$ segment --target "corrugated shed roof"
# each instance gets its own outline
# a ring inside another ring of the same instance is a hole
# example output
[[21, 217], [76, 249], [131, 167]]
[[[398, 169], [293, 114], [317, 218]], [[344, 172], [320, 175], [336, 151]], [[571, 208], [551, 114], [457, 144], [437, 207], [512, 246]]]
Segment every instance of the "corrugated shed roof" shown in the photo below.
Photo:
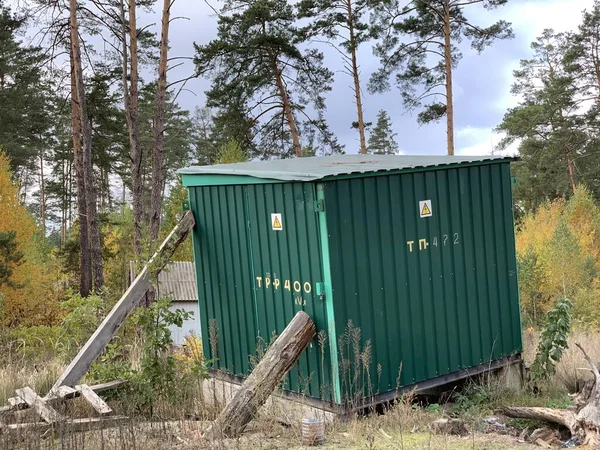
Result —
[[358, 154], [286, 159], [205, 166], [193, 166], [177, 170], [179, 174], [188, 175], [228, 175], [247, 176], [265, 179], [288, 181], [311, 181], [331, 177], [353, 174], [365, 174], [384, 171], [394, 171], [470, 163], [508, 161], [516, 160], [512, 157], [496, 156], [463, 156], [429, 155], [425, 156], [407, 155], [370, 155]]
[[[170, 263], [160, 272], [158, 277], [159, 293], [161, 297], [168, 295], [172, 296], [173, 301], [181, 301], [198, 302], [197, 289], [193, 262], [181, 261], [175, 261]], [[135, 265], [135, 261], [130, 261], [130, 282], [134, 280], [137, 275]]]

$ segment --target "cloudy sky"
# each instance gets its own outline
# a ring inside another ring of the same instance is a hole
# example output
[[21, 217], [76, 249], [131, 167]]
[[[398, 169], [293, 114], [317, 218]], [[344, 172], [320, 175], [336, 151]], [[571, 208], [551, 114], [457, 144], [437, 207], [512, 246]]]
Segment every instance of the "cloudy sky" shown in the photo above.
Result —
[[[546, 28], [552, 28], [556, 31], [567, 31], [576, 29], [581, 19], [581, 11], [592, 8], [593, 0], [509, 0], [506, 6], [489, 12], [481, 8], [470, 8], [466, 13], [473, 23], [484, 26], [501, 19], [512, 22], [515, 39], [498, 42], [478, 56], [466, 43], [462, 48], [463, 58], [454, 74], [455, 120], [456, 154], [488, 155], [501, 138], [492, 131], [500, 123], [507, 108], [516, 105], [517, 98], [511, 97], [512, 71], [518, 67], [520, 60], [531, 56], [530, 44]], [[360, 48], [359, 57], [363, 89], [365, 120], [374, 122], [378, 111], [383, 108], [390, 113], [401, 151], [407, 154], [444, 154], [446, 150], [445, 122], [420, 126], [416, 123], [416, 114], [404, 111], [398, 91], [393, 88], [389, 93], [372, 95], [366, 93], [366, 85], [372, 72], [377, 69], [378, 61], [372, 54], [371, 44], [367, 43]], [[217, 0], [175, 0], [173, 17], [186, 17], [173, 22], [170, 42], [171, 46], [170, 57], [190, 57], [194, 55], [193, 43], [206, 44], [216, 36], [217, 18], [207, 2], [216, 7], [220, 6]], [[325, 47], [326, 63], [336, 74], [333, 91], [327, 96], [327, 118], [331, 128], [346, 147], [346, 153], [358, 153], [358, 132], [350, 128], [350, 124], [357, 119], [350, 77], [341, 72], [342, 64], [337, 52]], [[210, 86], [207, 80], [193, 79], [187, 83], [179, 98], [181, 106], [190, 110], [205, 104], [204, 91]], [[179, 59], [180, 65], [169, 71], [170, 81], [186, 78], [194, 73], [192, 60]], [[141, 13], [138, 26], [157, 30], [160, 19], [160, 4], [154, 13]], [[8, 0], [9, 4], [18, 5], [24, 0]], [[149, 80], [156, 75], [146, 72], [143, 76]]]
[[[478, 8], [469, 13], [474, 22], [483, 25], [493, 22], [501, 18], [511, 22], [516, 36], [513, 40], [500, 42], [478, 55], [467, 47], [463, 49], [463, 59], [455, 72], [454, 87], [455, 100], [456, 154], [489, 154], [500, 138], [493, 133], [493, 128], [499, 124], [507, 108], [515, 104], [516, 99], [511, 96], [512, 71], [518, 67], [519, 60], [530, 56], [530, 43], [546, 28], [564, 31], [576, 29], [581, 17], [581, 11], [592, 6], [594, 0], [510, 0], [506, 6], [490, 12]], [[445, 123], [420, 126], [416, 123], [416, 115], [403, 111], [398, 90], [381, 95], [370, 95], [364, 91], [365, 116], [367, 120], [374, 120], [379, 109], [386, 109], [391, 115], [401, 150], [408, 154], [445, 154]], [[216, 30], [216, 18], [209, 6], [203, 0], [176, 0], [174, 16], [185, 16], [190, 19], [176, 21], [172, 31], [172, 56], [193, 56], [192, 42], [206, 43], [214, 37]], [[342, 63], [332, 51], [326, 60], [331, 70], [337, 72], [334, 88], [327, 98], [327, 117], [331, 127], [346, 148], [347, 153], [356, 153], [358, 148], [358, 133], [349, 126], [356, 118], [349, 78], [339, 71]], [[205, 80], [194, 80], [186, 85], [189, 90], [182, 94], [180, 101], [183, 107], [191, 109], [204, 103], [204, 92], [209, 85]], [[365, 44], [360, 50], [362, 85], [366, 86], [369, 76], [377, 67], [377, 59], [373, 57], [370, 44]], [[172, 71], [170, 76], [182, 78], [192, 73], [193, 68], [190, 62]]]

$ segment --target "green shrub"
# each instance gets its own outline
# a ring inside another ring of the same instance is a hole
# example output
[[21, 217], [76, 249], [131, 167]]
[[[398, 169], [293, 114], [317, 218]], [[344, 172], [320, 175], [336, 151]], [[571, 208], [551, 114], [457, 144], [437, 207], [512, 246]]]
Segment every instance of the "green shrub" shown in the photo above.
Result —
[[129, 381], [127, 388], [117, 393], [128, 413], [137, 413], [149, 416], [155, 416], [157, 404], [180, 408], [192, 388], [196, 387], [196, 382], [209, 377], [207, 366], [200, 353], [199, 358], [181, 358], [173, 352], [173, 341], [169, 327], [174, 326], [181, 327], [192, 313], [179, 309], [172, 312], [170, 298], [163, 298], [140, 310], [134, 318], [142, 336], [142, 345], [139, 369], [135, 370], [132, 367], [131, 355], [127, 355], [124, 344], [118, 341], [111, 343], [98, 361], [92, 367], [88, 376], [96, 382], [100, 382], [118, 379], [125, 379]]
[[535, 359], [530, 370], [530, 377], [532, 381], [548, 380], [556, 371], [556, 365], [560, 360], [564, 351], [568, 348], [568, 344], [567, 339], [570, 332], [572, 303], [568, 298], [562, 298], [557, 303], [554, 308], [550, 310], [547, 316], [545, 327], [541, 335]]

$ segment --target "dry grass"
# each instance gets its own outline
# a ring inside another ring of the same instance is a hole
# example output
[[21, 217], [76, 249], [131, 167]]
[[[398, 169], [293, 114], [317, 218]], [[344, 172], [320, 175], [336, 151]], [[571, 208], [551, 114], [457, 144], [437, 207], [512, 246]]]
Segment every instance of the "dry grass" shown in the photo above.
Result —
[[[300, 421], [293, 420], [285, 426], [280, 423], [283, 419], [281, 410], [266, 407], [261, 416], [252, 422], [241, 438], [203, 443], [198, 436], [217, 411], [206, 402], [206, 393], [200, 383], [182, 403], [175, 405], [167, 403], [156, 405], [154, 420], [144, 419], [131, 410], [126, 398], [113, 397], [108, 401], [117, 414], [129, 414], [132, 418], [121, 425], [101, 430], [76, 433], [63, 433], [56, 429], [54, 434], [28, 431], [15, 439], [0, 435], [0, 449], [94, 449], [173, 449], [220, 448], [229, 449], [273, 448], [300, 449], [301, 436]], [[336, 421], [327, 425], [326, 448], [452, 449], [530, 449], [537, 448], [521, 442], [515, 436], [486, 434], [481, 426], [481, 418], [492, 413], [497, 406], [508, 403], [518, 405], [545, 405], [549, 399], [543, 396], [533, 397], [521, 390], [506, 390], [500, 380], [488, 379], [483, 387], [489, 394], [489, 404], [463, 415], [471, 432], [467, 437], [441, 436], [430, 434], [429, 425], [433, 420], [456, 412], [452, 405], [443, 405], [436, 411], [416, 406], [410, 396], [406, 396], [383, 414], [373, 414], [368, 417], [356, 417], [346, 422]], [[5, 404], [8, 397], [13, 396], [16, 388], [30, 386], [37, 392], [46, 393], [62, 369], [61, 365], [52, 363], [40, 367], [12, 364], [0, 369], [0, 403]], [[563, 396], [566, 389], [573, 389], [577, 380], [589, 378], [589, 371], [578, 369], [588, 367], [581, 353], [573, 344], [580, 341], [595, 360], [600, 361], [600, 333], [576, 333], [570, 339], [570, 348], [564, 355], [553, 383]], [[59, 408], [69, 417], [94, 417], [94, 411], [81, 399], [76, 399]], [[524, 358], [529, 363], [533, 360], [539, 335], [530, 331], [524, 331]], [[23, 422], [33, 420], [33, 415], [29, 412], [18, 415], [17, 420]], [[189, 413], [195, 413], [198, 421], [189, 420]], [[548, 390], [544, 395], [551, 395]]]
[[[587, 332], [578, 331], [571, 334], [568, 340], [569, 347], [564, 353], [561, 360], [557, 366], [557, 372], [552, 382], [557, 389], [565, 389], [569, 392], [575, 392], [578, 382], [592, 378], [588, 363], [585, 360], [582, 353], [575, 345], [575, 343], [580, 343], [593, 360], [600, 363], [600, 332], [587, 331]], [[523, 331], [524, 351], [524, 358], [526, 365], [530, 365], [534, 359], [539, 340], [539, 333], [531, 329]]]
[[9, 364], [0, 368], [0, 405], [6, 404], [9, 397], [15, 396], [15, 389], [21, 388], [25, 386], [31, 387], [34, 391], [44, 393], [48, 392], [64, 368], [62, 364], [51, 362], [51, 363], [42, 365], [14, 364]]

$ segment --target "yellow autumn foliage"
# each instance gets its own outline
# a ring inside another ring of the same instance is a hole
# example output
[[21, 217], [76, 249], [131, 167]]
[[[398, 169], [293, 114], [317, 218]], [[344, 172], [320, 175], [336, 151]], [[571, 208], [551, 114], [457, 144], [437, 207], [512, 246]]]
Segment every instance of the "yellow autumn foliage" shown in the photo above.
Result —
[[581, 324], [591, 324], [600, 318], [600, 210], [587, 189], [580, 185], [569, 200], [560, 199], [542, 206], [534, 213], [526, 216], [519, 227], [516, 236], [516, 244], [519, 268], [521, 302], [525, 321], [535, 324], [540, 322], [559, 297], [566, 296], [574, 303], [574, 319]]
[[24, 253], [24, 261], [14, 269], [11, 281], [19, 287], [11, 287], [4, 285], [0, 287], [0, 296], [3, 300], [2, 306], [4, 323], [9, 326], [22, 325], [27, 326], [53, 323], [56, 319], [58, 302], [57, 298], [52, 289], [52, 275], [41, 246], [41, 234], [34, 219], [19, 201], [19, 191], [13, 180], [9, 160], [5, 154], [0, 148], [0, 231], [15, 231], [18, 250]]

